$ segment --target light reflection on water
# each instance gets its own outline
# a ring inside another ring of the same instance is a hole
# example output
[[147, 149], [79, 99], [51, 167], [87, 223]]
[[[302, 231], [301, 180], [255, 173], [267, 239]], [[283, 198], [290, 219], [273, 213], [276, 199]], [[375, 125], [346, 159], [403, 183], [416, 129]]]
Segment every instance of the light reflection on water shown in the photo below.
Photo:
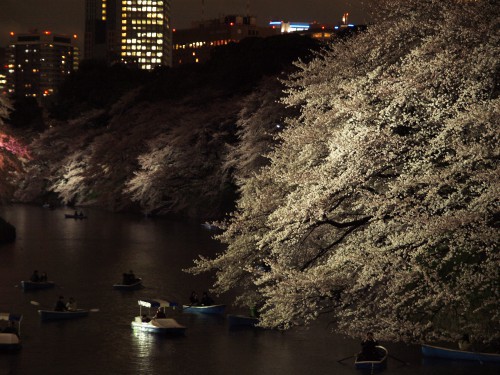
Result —
[[[130, 215], [119, 215], [96, 210], [85, 210], [89, 217], [85, 220], [64, 219], [65, 209], [48, 210], [31, 206], [0, 206], [0, 215], [16, 226], [18, 235], [17, 243], [0, 247], [0, 311], [22, 313], [24, 317], [22, 325], [23, 349], [18, 353], [0, 353], [0, 374], [31, 375], [75, 375], [104, 374], [135, 375], [139, 374], [240, 375], [318, 375], [326, 374], [347, 375], [356, 374], [350, 361], [340, 364], [335, 361], [356, 352], [360, 346], [357, 341], [330, 334], [324, 321], [310, 327], [284, 333], [273, 331], [247, 329], [229, 330], [224, 316], [198, 316], [194, 314], [180, 314], [174, 318], [187, 327], [186, 336], [172, 337], [132, 330], [130, 323], [138, 313], [137, 301], [141, 298], [159, 298], [181, 303], [186, 301], [192, 290], [202, 291], [207, 289], [211, 281], [210, 275], [195, 277], [182, 272], [198, 254], [209, 256], [223, 249], [200, 224], [168, 220], [148, 220]], [[390, 360], [384, 375], [498, 374], [498, 367], [451, 366], [448, 362], [424, 364], [418, 348], [389, 344], [390, 353], [409, 362], [411, 366], [401, 368], [398, 362]], [[76, 321], [41, 323], [35, 307], [29, 303], [32, 299], [44, 306], [52, 306], [60, 294], [75, 297], [79, 307], [96, 308], [100, 310]], [[55, 289], [23, 293], [19, 286], [19, 281], [30, 276], [34, 269], [47, 272], [56, 285]], [[130, 292], [115, 291], [112, 287], [129, 268], [144, 280], [145, 289]], [[228, 303], [230, 298], [222, 295], [217, 302]], [[227, 313], [242, 313], [229, 307]]]

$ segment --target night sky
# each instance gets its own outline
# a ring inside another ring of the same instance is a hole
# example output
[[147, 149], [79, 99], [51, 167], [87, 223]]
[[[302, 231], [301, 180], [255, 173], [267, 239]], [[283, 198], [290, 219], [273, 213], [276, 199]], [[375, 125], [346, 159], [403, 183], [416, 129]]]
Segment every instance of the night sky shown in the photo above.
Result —
[[[224, 14], [247, 14], [247, 4], [249, 4], [249, 13], [256, 16], [259, 24], [264, 25], [269, 19], [276, 19], [307, 22], [316, 21], [326, 23], [338, 24], [344, 12], [350, 12], [349, 22], [356, 23], [367, 23], [366, 10], [362, 0], [219, 0], [172, 0], [172, 20], [174, 28], [186, 28], [190, 26], [191, 22], [202, 18], [202, 2], [204, 1], [204, 19], [214, 18]], [[10, 31], [21, 32], [26, 32], [31, 29], [48, 30], [58, 33], [71, 35], [77, 33], [83, 42], [84, 20], [84, 8], [85, 0], [0, 0], [0, 47], [8, 44]]]

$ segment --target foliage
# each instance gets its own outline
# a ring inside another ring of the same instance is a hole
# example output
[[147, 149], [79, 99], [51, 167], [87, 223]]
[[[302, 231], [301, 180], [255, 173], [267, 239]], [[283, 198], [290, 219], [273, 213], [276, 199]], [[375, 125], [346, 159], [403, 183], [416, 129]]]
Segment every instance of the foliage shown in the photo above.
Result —
[[241, 198], [231, 218], [220, 226], [225, 230], [218, 238], [229, 247], [213, 259], [199, 258], [190, 272], [216, 271], [215, 292], [222, 293], [232, 289], [243, 290], [237, 300], [243, 304], [261, 304], [261, 326], [285, 328], [305, 324], [323, 314], [331, 316], [340, 331], [354, 337], [373, 329], [381, 339], [410, 341], [433, 340], [453, 340], [466, 331], [479, 341], [490, 342], [500, 338], [499, 273], [499, 134], [500, 102], [498, 97], [499, 9], [492, 1], [423, 0], [376, 2], [385, 17], [366, 32], [324, 51], [310, 63], [297, 63], [300, 70], [287, 81], [286, 105], [301, 106], [301, 115], [288, 120], [286, 129], [280, 134], [280, 146], [268, 154], [271, 164], [241, 182]]
[[[35, 156], [28, 166], [28, 172], [18, 183], [16, 198], [21, 201], [44, 201], [53, 194], [63, 204], [96, 205], [114, 210], [138, 210], [150, 214], [179, 214], [206, 220], [219, 218], [235, 207], [235, 174], [249, 173], [259, 162], [254, 156], [269, 148], [275, 123], [291, 111], [275, 101], [281, 96], [281, 86], [276, 82], [276, 76], [293, 68], [291, 62], [299, 57], [307, 58], [311, 53], [308, 48], [317, 44], [303, 37], [296, 36], [265, 41], [256, 39], [217, 51], [216, 63], [186, 66], [174, 69], [164, 68], [140, 75], [143, 79], [139, 85], [133, 73], [120, 66], [106, 68], [95, 62], [88, 62], [64, 84], [53, 110], [51, 126], [30, 144]], [[235, 165], [232, 159], [242, 154], [233, 148], [238, 132], [247, 132], [255, 142], [255, 148], [249, 147]], [[268, 129], [270, 134], [260, 135], [252, 118], [262, 121], [262, 129]], [[252, 67], [252, 58], [264, 51], [271, 57], [267, 60], [259, 56], [259, 64]], [[257, 93], [252, 93], [253, 87], [258, 87]]]
[[9, 198], [10, 198], [15, 186], [14, 179], [22, 170], [23, 162], [29, 160], [29, 154], [26, 147], [15, 137], [11, 133], [4, 122], [4, 120], [8, 118], [10, 110], [12, 109], [11, 104], [5, 96], [0, 95], [0, 201], [4, 201]]

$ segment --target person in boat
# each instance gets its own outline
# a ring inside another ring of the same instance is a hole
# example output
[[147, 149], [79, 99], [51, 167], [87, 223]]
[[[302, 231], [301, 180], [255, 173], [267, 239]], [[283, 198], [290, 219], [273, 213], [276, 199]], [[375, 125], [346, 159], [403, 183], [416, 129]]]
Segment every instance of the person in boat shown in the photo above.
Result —
[[30, 281], [33, 282], [37, 282], [41, 281], [40, 278], [39, 273], [38, 275], [38, 270], [34, 270], [32, 276], [31, 274]]
[[167, 318], [167, 317], [164, 311], [161, 307], [158, 307], [157, 311], [154, 317], [154, 319], [163, 319]]
[[80, 217], [84, 217], [84, 215], [83, 211], [79, 211], [81, 212], [77, 215]]
[[74, 298], [72, 297], [70, 297], [68, 303], [67, 301], [66, 307], [65, 305], [67, 311], [76, 311], [77, 309], [77, 304]]
[[459, 341], [458, 342], [458, 346], [460, 350], [465, 351], [470, 351], [471, 349], [471, 345], [470, 338], [468, 334], [463, 334], [463, 335]]
[[48, 281], [48, 277], [46, 272], [42, 272], [39, 279], [40, 282], [46, 282]]
[[141, 318], [141, 321], [147, 323], [151, 321], [151, 319], [145, 314], [143, 314]]
[[128, 285], [134, 284], [135, 283], [139, 281], [136, 277], [132, 270], [131, 269], [128, 273], [124, 273], [123, 276], [123, 284]]
[[62, 296], [60, 296], [54, 308], [54, 311], [67, 311], [66, 304], [64, 301], [64, 297]]
[[74, 215], [74, 217], [78, 217], [79, 216], [78, 211], [75, 210]]
[[10, 321], [8, 325], [1, 331], [4, 333], [12, 333], [16, 335], [17, 336], [19, 336], [17, 327], [16, 326], [14, 321]]
[[214, 303], [213, 299], [207, 294], [209, 293], [205, 291], [202, 296], [201, 303], [204, 307], [205, 306], [213, 305]]
[[379, 359], [377, 353], [376, 346], [380, 345], [379, 344], [378, 341], [374, 339], [374, 335], [372, 332], [368, 332], [366, 336], [365, 340], [362, 341], [361, 345], [362, 349], [361, 354], [363, 360], [375, 360]]
[[194, 291], [193, 290], [189, 298], [191, 306], [192, 305], [199, 305], [199, 299], [197, 293]]

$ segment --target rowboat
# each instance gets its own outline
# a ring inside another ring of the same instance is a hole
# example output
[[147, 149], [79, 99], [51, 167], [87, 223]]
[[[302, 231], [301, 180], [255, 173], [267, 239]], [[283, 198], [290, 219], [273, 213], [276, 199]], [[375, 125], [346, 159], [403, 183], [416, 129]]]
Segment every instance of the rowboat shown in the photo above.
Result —
[[[161, 308], [164, 312], [167, 307], [174, 310], [178, 307], [177, 303], [158, 299], [142, 299], [137, 302], [140, 307], [140, 314], [134, 318], [131, 324], [132, 329], [141, 331], [161, 334], [182, 335], [185, 333], [186, 327], [180, 324], [174, 318], [149, 318], [151, 315], [151, 308], [157, 309]], [[143, 314], [143, 307], [148, 308], [148, 314]]]
[[88, 316], [90, 310], [86, 309], [78, 309], [76, 310], [59, 311], [51, 310], [38, 310], [38, 312], [42, 321], [57, 320], [64, 320], [77, 318], [84, 317]]
[[183, 305], [183, 311], [189, 313], [210, 314], [223, 314], [225, 311], [226, 305], [224, 304], [219, 304], [217, 305]]
[[466, 351], [456, 349], [452, 349], [441, 347], [429, 345], [422, 345], [422, 354], [427, 357], [441, 358], [445, 359], [458, 360], [463, 360], [485, 362], [495, 362], [500, 363], [500, 354], [492, 353], [482, 353], [478, 352]]
[[142, 280], [141, 278], [137, 278], [135, 283], [127, 284], [119, 283], [113, 284], [113, 288], [119, 290], [133, 290], [138, 289], [142, 287]]
[[385, 347], [381, 346], [375, 346], [377, 359], [371, 360], [367, 360], [362, 358], [360, 352], [356, 356], [355, 362], [354, 364], [357, 369], [361, 369], [380, 370], [385, 368], [387, 364], [388, 351]]
[[244, 327], [255, 327], [256, 325], [259, 321], [259, 319], [251, 316], [243, 315], [238, 315], [229, 314], [227, 317], [229, 328]]
[[49, 288], [54, 287], [55, 284], [54, 281], [39, 281], [35, 282], [31, 281], [21, 281], [21, 286], [25, 291], [32, 290], [48, 289]]
[[[7, 321], [11, 326], [3, 330], [0, 334], [0, 349], [4, 350], [13, 350], [21, 348], [20, 331], [20, 327], [21, 321], [23, 316], [19, 314], [5, 313], [0, 313], [0, 321]], [[15, 323], [18, 323], [18, 327], [17, 329], [14, 327]]]

